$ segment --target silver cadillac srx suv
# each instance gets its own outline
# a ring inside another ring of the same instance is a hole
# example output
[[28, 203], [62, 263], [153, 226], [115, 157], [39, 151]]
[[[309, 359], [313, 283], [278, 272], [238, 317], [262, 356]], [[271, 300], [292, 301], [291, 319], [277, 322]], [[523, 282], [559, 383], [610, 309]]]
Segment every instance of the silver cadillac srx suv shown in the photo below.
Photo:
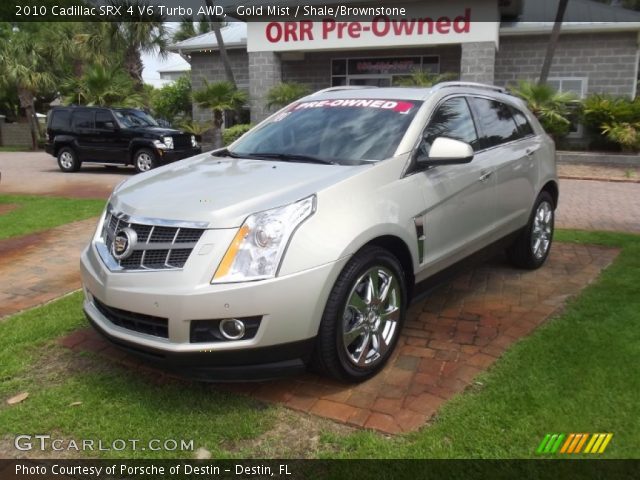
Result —
[[309, 365], [334, 378], [355, 382], [369, 378], [382, 368], [398, 342], [413, 286], [495, 241], [509, 239], [508, 256], [516, 267], [535, 270], [545, 262], [551, 246], [558, 195], [554, 144], [522, 102], [497, 87], [450, 81], [431, 88], [379, 88], [337, 87], [317, 92], [278, 111], [227, 148], [203, 154], [132, 177], [114, 189], [92, 240], [81, 256], [86, 315], [95, 328], [117, 346], [197, 379], [228, 380], [268, 378], [302, 370]]

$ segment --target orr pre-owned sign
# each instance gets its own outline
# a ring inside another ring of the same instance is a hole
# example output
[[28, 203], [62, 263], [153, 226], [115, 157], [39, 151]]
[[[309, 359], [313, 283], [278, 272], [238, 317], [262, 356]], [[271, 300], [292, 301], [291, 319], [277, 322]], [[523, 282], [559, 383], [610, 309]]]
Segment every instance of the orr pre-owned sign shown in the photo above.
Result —
[[325, 18], [320, 21], [293, 20], [288, 21], [247, 22], [247, 48], [248, 52], [267, 51], [295, 51], [328, 50], [432, 45], [491, 41], [497, 44], [499, 24], [498, 2], [494, 0], [451, 0], [444, 2], [429, 2], [406, 9], [409, 14], [399, 17], [378, 15], [366, 20], [350, 20], [339, 17], [333, 18]]

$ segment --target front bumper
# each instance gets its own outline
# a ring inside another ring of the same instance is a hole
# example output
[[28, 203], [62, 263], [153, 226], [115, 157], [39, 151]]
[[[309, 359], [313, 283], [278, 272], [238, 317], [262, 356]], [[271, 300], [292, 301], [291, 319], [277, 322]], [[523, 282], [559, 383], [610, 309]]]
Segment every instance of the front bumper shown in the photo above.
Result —
[[[85, 294], [84, 311], [93, 326], [114, 344], [163, 367], [199, 379], [234, 380], [268, 378], [302, 370], [309, 359], [313, 344], [330, 290], [347, 259], [283, 277], [262, 281], [211, 285], [209, 281], [214, 270], [194, 254], [181, 270], [158, 271], [112, 272], [108, 270], [91, 243], [81, 255], [81, 272]], [[246, 340], [193, 343], [190, 335], [191, 321], [250, 317], [261, 316], [260, 324], [254, 337]], [[111, 322], [96, 306], [94, 297], [109, 307], [139, 314], [168, 318], [168, 332], [166, 338], [128, 329]]]
[[202, 151], [201, 147], [194, 147], [192, 148], [176, 150], [170, 150], [156, 149], [157, 156], [160, 164], [166, 164], [170, 163], [187, 158], [200, 154]]

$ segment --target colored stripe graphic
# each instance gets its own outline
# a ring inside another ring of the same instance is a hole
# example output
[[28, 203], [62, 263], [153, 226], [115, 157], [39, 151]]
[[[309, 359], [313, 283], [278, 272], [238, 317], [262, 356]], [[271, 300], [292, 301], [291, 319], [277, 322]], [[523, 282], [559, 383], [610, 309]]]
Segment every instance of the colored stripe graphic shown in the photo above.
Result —
[[602, 454], [606, 449], [613, 436], [613, 433], [600, 433], [592, 434], [584, 433], [556, 434], [548, 433], [543, 439], [536, 450], [536, 454], [553, 454], [557, 453], [564, 454], [578, 454], [582, 453], [589, 454]]
[[611, 440], [613, 434], [609, 433], [600, 433], [598, 434], [594, 434], [587, 447], [585, 450], [585, 453], [598, 454], [602, 454], [605, 450]]

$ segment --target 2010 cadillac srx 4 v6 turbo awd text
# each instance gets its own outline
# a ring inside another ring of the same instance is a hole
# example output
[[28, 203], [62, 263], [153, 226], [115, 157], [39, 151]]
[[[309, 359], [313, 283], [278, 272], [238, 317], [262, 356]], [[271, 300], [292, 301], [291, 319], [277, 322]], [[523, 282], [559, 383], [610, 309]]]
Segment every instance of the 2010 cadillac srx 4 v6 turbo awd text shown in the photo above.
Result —
[[327, 375], [350, 382], [363, 381], [378, 372], [389, 358], [399, 338], [413, 286], [484, 247], [508, 238], [507, 255], [516, 267], [534, 270], [544, 263], [551, 247], [558, 194], [554, 144], [522, 102], [497, 87], [450, 81], [431, 88], [382, 88], [334, 87], [300, 99], [271, 116], [227, 148], [189, 158], [128, 179], [114, 190], [91, 242], [82, 254], [81, 265], [85, 296], [84, 309], [93, 326], [116, 345], [194, 378], [230, 380], [268, 378], [302, 370], [309, 365]]

